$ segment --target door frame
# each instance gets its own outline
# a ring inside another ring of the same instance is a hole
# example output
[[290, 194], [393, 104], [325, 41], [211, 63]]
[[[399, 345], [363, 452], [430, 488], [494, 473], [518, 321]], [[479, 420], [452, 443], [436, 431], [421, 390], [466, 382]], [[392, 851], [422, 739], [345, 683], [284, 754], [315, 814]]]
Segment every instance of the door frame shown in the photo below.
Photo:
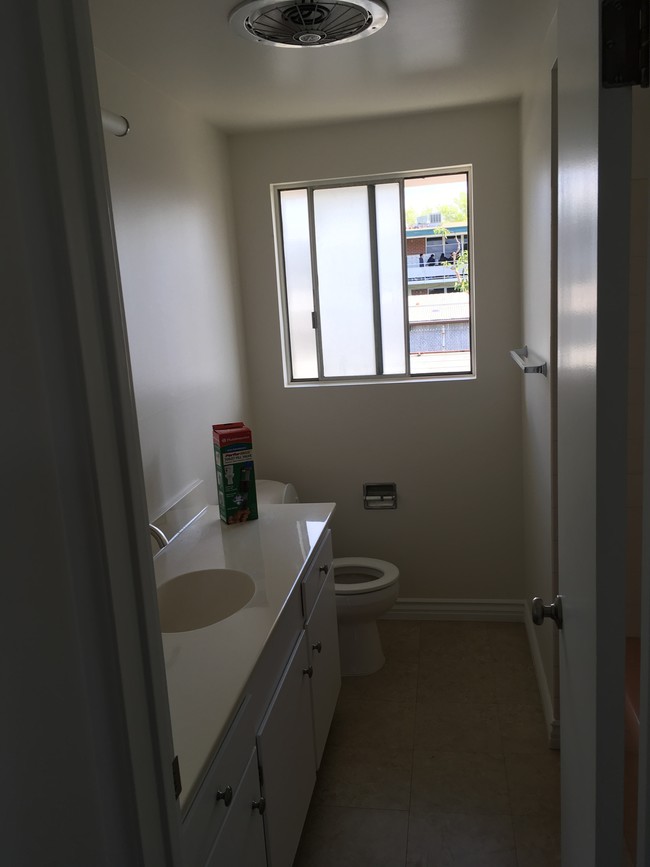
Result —
[[[16, 808], [8, 846], [16, 865], [47, 861], [54, 853], [69, 853], [69, 867], [84, 867], [94, 849], [97, 862], [108, 857], [125, 865], [157, 867], [180, 865], [180, 824], [172, 777], [173, 750], [139, 440], [114, 239], [90, 19], [86, 0], [5, 0], [0, 31], [7, 97], [5, 117], [11, 126], [3, 138], [3, 197], [0, 203], [8, 292], [7, 349], [32, 348], [23, 369], [13, 370], [17, 383], [8, 423], [9, 461], [21, 459], [15, 443], [38, 443], [38, 456], [23, 455], [21, 473], [10, 473], [4, 495], [14, 507], [5, 558], [17, 580], [31, 593], [32, 609], [17, 610], [2, 635], [19, 654], [29, 634], [29, 653], [13, 661], [23, 666], [23, 676], [12, 678], [6, 699], [20, 760], [6, 785]], [[52, 707], [50, 728], [69, 720], [70, 746], [61, 734], [58, 749], [35, 749], [39, 721], [19, 717], [33, 696], [52, 692], [43, 672], [51, 669], [60, 683], [61, 707]], [[34, 525], [34, 500], [48, 491], [48, 517]], [[46, 629], [50, 617], [67, 629]], [[55, 808], [69, 799], [71, 807], [61, 815]], [[33, 563], [28, 574], [21, 574], [20, 562]], [[43, 592], [44, 583], [58, 590], [52, 597]]]

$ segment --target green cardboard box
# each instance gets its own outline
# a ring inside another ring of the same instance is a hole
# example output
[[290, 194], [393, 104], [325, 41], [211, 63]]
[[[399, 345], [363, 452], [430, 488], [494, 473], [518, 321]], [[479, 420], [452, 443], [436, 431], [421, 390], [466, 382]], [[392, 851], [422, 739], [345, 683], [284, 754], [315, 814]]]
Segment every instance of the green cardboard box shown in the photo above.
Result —
[[213, 425], [213, 441], [220, 514], [221, 520], [228, 524], [241, 523], [258, 518], [251, 430], [242, 422], [233, 423]]

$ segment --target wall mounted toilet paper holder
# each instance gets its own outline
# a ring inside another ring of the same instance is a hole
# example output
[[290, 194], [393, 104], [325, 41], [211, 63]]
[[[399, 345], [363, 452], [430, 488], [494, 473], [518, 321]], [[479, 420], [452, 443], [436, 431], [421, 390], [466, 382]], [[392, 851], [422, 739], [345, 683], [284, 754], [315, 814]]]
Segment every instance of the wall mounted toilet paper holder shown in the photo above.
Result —
[[396, 483], [363, 483], [363, 496], [364, 508], [369, 510], [390, 509], [397, 509], [397, 500]]

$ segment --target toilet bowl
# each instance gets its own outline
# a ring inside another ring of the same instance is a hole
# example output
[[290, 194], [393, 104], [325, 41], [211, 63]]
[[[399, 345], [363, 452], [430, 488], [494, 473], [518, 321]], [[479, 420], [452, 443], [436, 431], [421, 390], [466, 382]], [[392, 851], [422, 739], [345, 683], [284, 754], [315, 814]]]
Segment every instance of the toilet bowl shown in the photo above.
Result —
[[342, 675], [347, 676], [361, 676], [371, 674], [379, 670], [385, 661], [376, 620], [397, 602], [399, 586], [399, 571], [395, 565], [386, 561], [371, 558], [349, 557], [333, 559], [335, 578], [336, 602]]
[[[376, 620], [391, 608], [398, 598], [399, 584], [399, 570], [394, 564], [378, 559], [360, 557], [334, 558], [333, 565], [334, 571], [341, 670], [342, 676], [362, 676], [371, 674], [379, 670], [385, 661]], [[257, 480], [258, 503], [294, 503], [299, 501], [295, 488], [285, 483]]]

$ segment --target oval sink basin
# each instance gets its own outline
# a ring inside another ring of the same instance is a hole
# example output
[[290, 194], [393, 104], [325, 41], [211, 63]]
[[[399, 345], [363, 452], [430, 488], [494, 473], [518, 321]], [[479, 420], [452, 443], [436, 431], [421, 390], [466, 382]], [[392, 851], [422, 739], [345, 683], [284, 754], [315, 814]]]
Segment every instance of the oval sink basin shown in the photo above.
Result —
[[240, 571], [225, 569], [211, 569], [190, 572], [179, 575], [160, 586], [157, 592], [161, 627], [161, 632], [174, 632], [191, 631], [209, 626], [232, 615], [244, 607], [254, 595], [255, 584], [249, 575]]

